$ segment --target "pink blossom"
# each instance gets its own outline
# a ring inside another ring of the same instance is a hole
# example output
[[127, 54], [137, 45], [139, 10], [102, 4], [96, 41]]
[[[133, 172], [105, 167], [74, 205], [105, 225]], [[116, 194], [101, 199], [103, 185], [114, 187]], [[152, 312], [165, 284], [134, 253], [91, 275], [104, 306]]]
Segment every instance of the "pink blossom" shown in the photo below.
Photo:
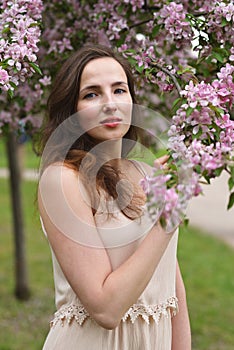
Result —
[[[12, 90], [14, 85], [18, 85], [18, 81], [25, 81], [26, 77], [31, 77], [34, 71], [28, 62], [35, 62], [37, 59], [36, 53], [38, 52], [38, 47], [39, 37], [41, 33], [37, 21], [41, 19], [42, 4], [42, 0], [19, 0], [15, 2], [3, 0], [1, 7], [2, 11], [0, 14], [0, 22], [1, 44], [3, 48], [0, 52], [0, 62], [4, 60], [8, 63], [8, 67], [5, 68], [8, 74], [8, 80], [3, 87], [6, 90]], [[8, 31], [4, 30], [8, 28]]]
[[[229, 41], [230, 43], [234, 43], [234, 38], [233, 34], [234, 32], [233, 26], [234, 18], [234, 4], [230, 2], [230, 3], [227, 4], [223, 2], [216, 1], [212, 9], [209, 14], [207, 19], [208, 33], [212, 33], [212, 35], [216, 35], [217, 39], [220, 43], [224, 43], [225, 41]], [[228, 25], [223, 26], [223, 19], [227, 21]]]
[[138, 10], [136, 9], [141, 9], [144, 5], [144, 0], [124, 0], [123, 2], [127, 4], [130, 4], [132, 7], [132, 11], [135, 12]]
[[9, 77], [8, 73], [4, 68], [3, 70], [0, 66], [0, 84], [7, 84], [9, 81]]
[[51, 77], [49, 76], [44, 76], [44, 77], [39, 79], [39, 81], [43, 86], [47, 86], [51, 84]]
[[155, 16], [159, 16], [158, 24], [159, 23], [165, 25], [165, 29], [167, 30], [168, 34], [168, 39], [171, 39], [177, 41], [179, 46], [182, 44], [183, 40], [185, 41], [189, 40], [192, 36], [191, 28], [190, 27], [189, 23], [185, 20], [186, 18], [186, 12], [182, 4], [177, 4], [174, 2], [172, 2], [168, 5], [164, 5], [157, 15], [156, 13]]

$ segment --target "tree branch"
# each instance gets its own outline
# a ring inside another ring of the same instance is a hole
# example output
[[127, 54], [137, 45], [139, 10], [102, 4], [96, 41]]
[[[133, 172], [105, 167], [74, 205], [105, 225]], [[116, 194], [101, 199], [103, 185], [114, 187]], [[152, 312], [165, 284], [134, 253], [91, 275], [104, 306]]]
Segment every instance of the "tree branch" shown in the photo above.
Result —
[[158, 10], [162, 7], [158, 6], [150, 6], [148, 5], [147, 0], [144, 0], [144, 4], [142, 8], [145, 10]]
[[166, 68], [162, 66], [155, 62], [153, 62], [152, 61], [151, 66], [158, 68], [157, 69], [162, 71], [169, 76], [172, 80], [177, 90], [179, 95], [180, 95], [181, 90], [182, 90], [175, 75], [174, 75]]
[[197, 12], [191, 14], [195, 17], [203, 16], [208, 14], [208, 13], [204, 11], [202, 12]]

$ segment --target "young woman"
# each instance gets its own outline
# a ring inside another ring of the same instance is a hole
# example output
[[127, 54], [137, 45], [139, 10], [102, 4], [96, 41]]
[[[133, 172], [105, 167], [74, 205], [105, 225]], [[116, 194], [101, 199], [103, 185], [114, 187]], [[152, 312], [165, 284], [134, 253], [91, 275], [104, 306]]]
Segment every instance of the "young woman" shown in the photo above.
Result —
[[[38, 193], [39, 208], [43, 230], [48, 238], [52, 253], [57, 310], [51, 322], [51, 327], [43, 348], [45, 350], [172, 350], [191, 350], [190, 327], [184, 286], [176, 258], [177, 240], [177, 230], [169, 234], [165, 233], [159, 222], [152, 223], [145, 207], [145, 196], [139, 182], [152, 169], [144, 163], [127, 159], [126, 156], [135, 142], [143, 142], [141, 130], [136, 124], [134, 81], [128, 62], [108, 48], [101, 46], [85, 46], [66, 61], [58, 74], [48, 101], [48, 116], [42, 136], [43, 153], [41, 174]], [[163, 164], [168, 159], [164, 157], [158, 160]]]

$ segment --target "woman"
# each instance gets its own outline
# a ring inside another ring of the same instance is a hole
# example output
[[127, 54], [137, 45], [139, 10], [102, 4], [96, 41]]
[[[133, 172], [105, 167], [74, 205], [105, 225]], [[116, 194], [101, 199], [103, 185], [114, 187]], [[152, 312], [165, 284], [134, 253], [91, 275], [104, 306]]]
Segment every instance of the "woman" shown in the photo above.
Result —
[[[166, 234], [158, 222], [152, 223], [145, 209], [145, 196], [139, 182], [151, 169], [148, 165], [127, 159], [126, 155], [136, 142], [142, 142], [143, 137], [135, 119], [137, 114], [135, 105], [136, 101], [133, 77], [128, 63], [108, 48], [101, 46], [86, 46], [66, 61], [58, 74], [48, 101], [48, 118], [43, 134], [43, 161], [38, 194], [39, 209], [43, 228], [51, 247], [53, 262], [57, 311], [51, 323], [51, 328], [43, 348], [47, 349], [128, 350], [191, 350], [190, 328], [184, 286], [176, 259], [177, 231]], [[165, 157], [158, 160], [163, 164], [168, 159]]]

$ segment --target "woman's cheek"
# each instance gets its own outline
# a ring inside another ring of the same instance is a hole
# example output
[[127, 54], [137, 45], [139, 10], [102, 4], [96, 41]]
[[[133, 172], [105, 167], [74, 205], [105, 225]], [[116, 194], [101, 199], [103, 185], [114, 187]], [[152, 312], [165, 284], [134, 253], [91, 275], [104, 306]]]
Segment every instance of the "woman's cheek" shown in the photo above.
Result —
[[124, 108], [122, 110], [123, 115], [125, 116], [125, 120], [127, 123], [131, 123], [132, 117], [132, 104], [130, 103], [125, 103], [127, 104], [123, 105]]
[[88, 108], [85, 108], [79, 109], [78, 113], [79, 123], [81, 127], [85, 132], [95, 127], [99, 126], [99, 120], [100, 106], [90, 106], [90, 104]]

